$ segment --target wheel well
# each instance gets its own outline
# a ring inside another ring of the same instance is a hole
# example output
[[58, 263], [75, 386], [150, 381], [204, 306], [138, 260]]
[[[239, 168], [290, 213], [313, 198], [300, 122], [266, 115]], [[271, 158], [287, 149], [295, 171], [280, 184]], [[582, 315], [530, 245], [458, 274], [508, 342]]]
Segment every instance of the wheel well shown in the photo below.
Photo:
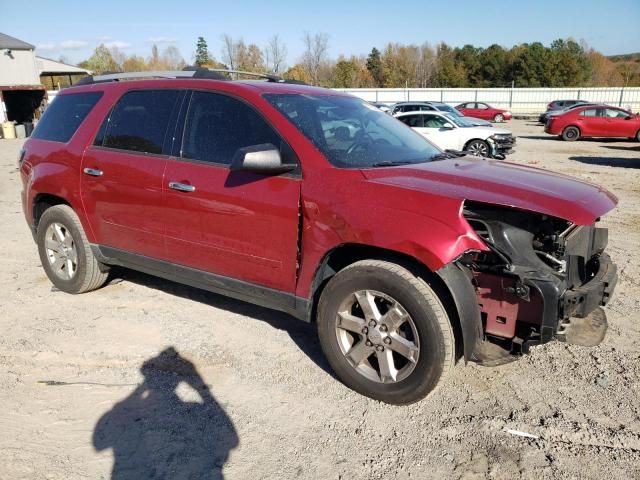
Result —
[[54, 195], [48, 194], [38, 194], [35, 198], [33, 204], [33, 226], [36, 228], [42, 215], [47, 209], [53, 206], [62, 204], [71, 206], [66, 200], [60, 197]]
[[409, 270], [415, 275], [423, 279], [434, 291], [442, 303], [452, 323], [456, 342], [456, 358], [460, 358], [463, 352], [462, 333], [459, 314], [451, 293], [442, 279], [416, 258], [402, 253], [382, 248], [359, 244], [344, 244], [335, 248], [326, 254], [320, 264], [314, 277], [311, 290], [310, 321], [314, 322], [316, 318], [316, 310], [318, 302], [323, 290], [331, 278], [342, 269], [358, 261], [365, 260], [382, 260], [398, 264]]

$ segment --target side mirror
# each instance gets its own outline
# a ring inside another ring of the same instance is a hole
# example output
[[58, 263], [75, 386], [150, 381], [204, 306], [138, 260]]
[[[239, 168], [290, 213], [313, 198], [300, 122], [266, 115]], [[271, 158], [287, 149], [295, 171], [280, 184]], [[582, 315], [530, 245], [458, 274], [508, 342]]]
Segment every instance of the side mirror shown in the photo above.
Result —
[[455, 127], [450, 123], [448, 122], [444, 124], [442, 128], [448, 130], [452, 129]]
[[270, 174], [281, 174], [295, 169], [297, 165], [288, 163], [283, 163], [280, 151], [272, 144], [268, 143], [266, 144], [260, 144], [241, 148], [237, 150], [232, 159], [230, 167], [230, 171], [246, 171], [255, 173]]

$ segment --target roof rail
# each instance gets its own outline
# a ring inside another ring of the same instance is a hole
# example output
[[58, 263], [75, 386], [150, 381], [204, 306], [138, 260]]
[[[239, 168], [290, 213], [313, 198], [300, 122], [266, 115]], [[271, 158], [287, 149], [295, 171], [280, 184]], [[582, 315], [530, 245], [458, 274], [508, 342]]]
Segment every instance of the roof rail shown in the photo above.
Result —
[[88, 76], [81, 79], [75, 85], [84, 85], [131, 79], [158, 78], [190, 78], [199, 79], [230, 80], [232, 74], [250, 76], [264, 78], [270, 82], [289, 83], [304, 84], [304, 82], [283, 80], [281, 77], [275, 75], [235, 70], [219, 69], [210, 69], [199, 67], [189, 67], [189, 66], [179, 71], [152, 71], [130, 72], [107, 72], [101, 75]]

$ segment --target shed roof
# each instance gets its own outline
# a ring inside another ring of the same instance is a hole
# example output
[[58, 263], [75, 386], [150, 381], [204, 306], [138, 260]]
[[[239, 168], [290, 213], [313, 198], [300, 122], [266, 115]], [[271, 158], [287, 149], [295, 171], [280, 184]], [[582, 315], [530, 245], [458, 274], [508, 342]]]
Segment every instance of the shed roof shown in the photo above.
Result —
[[35, 46], [18, 39], [10, 36], [6, 34], [0, 32], [0, 49], [26, 50], [34, 50]]
[[76, 66], [69, 65], [62, 62], [56, 61], [47, 58], [35, 56], [40, 76], [41, 75], [58, 75], [91, 74], [91, 72]]

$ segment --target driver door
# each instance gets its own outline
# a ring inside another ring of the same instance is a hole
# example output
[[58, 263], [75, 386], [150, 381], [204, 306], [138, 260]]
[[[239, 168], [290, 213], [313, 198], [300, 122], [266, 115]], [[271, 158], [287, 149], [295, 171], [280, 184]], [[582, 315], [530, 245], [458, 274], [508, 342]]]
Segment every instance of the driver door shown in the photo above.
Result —
[[456, 127], [443, 116], [425, 113], [420, 116], [422, 116], [423, 126], [418, 131], [443, 150], [450, 149], [454, 149], [458, 150], [462, 149]]

